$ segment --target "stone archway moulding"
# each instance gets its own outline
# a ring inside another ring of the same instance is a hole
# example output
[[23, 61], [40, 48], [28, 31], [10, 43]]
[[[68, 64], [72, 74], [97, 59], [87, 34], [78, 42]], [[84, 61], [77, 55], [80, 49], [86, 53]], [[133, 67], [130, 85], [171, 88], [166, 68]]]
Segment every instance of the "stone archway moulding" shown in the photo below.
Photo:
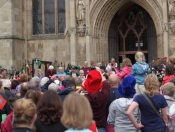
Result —
[[158, 57], [162, 57], [163, 49], [163, 30], [162, 26], [163, 20], [163, 12], [162, 8], [160, 4], [157, 0], [96, 0], [94, 4], [91, 9], [90, 14], [90, 21], [92, 38], [91, 53], [91, 59], [94, 60], [99, 61], [103, 61], [108, 62], [108, 32], [110, 24], [114, 16], [117, 12], [120, 9], [129, 2], [132, 2], [137, 4], [144, 8], [150, 15], [152, 18], [156, 28], [157, 37]]

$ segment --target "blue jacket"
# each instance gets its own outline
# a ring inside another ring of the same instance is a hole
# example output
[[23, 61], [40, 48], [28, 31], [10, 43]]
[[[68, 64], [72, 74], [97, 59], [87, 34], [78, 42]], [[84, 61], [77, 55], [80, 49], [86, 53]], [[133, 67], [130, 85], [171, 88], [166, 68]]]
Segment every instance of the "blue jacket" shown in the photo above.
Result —
[[69, 93], [74, 92], [75, 91], [71, 88], [65, 88], [63, 91], [59, 92], [59, 95], [62, 101], [64, 101], [64, 100]]
[[137, 62], [132, 66], [132, 70], [131, 74], [135, 77], [136, 81], [136, 83], [143, 85], [146, 77], [147, 73], [150, 73], [150, 69], [148, 64], [145, 62]]

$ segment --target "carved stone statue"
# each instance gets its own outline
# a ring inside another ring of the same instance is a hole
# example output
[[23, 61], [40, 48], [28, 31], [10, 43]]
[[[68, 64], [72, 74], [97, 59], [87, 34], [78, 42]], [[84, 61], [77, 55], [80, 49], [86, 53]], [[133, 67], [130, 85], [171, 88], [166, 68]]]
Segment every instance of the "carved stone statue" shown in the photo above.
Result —
[[163, 22], [163, 30], [164, 32], [168, 32], [168, 24], [165, 20], [165, 22]]
[[77, 21], [78, 25], [85, 24], [85, 8], [84, 1], [82, 0], [77, 0], [76, 3], [76, 13]]
[[171, 22], [173, 23], [170, 23], [170, 29], [172, 33], [175, 33], [175, 22]]
[[169, 0], [169, 15], [175, 15], [175, 0]]
[[85, 36], [86, 26], [85, 24], [80, 24], [82, 25], [79, 25], [78, 29], [78, 33], [79, 37], [84, 37]]

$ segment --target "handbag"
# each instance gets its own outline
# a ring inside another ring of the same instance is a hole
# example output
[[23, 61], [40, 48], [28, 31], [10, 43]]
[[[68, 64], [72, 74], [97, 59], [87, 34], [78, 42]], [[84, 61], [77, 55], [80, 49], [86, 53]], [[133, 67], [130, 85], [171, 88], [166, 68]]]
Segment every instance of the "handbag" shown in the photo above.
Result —
[[168, 127], [160, 114], [157, 110], [152, 102], [149, 98], [145, 93], [142, 94], [143, 96], [147, 101], [152, 108], [155, 112], [162, 120], [165, 124], [166, 128], [166, 132], [169, 132]]

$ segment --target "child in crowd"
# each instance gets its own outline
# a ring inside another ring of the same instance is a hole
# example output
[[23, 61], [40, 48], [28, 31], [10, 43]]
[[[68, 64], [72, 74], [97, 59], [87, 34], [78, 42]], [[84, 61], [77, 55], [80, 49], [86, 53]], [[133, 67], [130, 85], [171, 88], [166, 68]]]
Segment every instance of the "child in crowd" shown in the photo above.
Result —
[[125, 58], [124, 60], [123, 58], [122, 67], [123, 68], [121, 72], [117, 72], [117, 76], [119, 77], [121, 81], [126, 77], [130, 75], [131, 75], [132, 65], [131, 60], [129, 58]]
[[147, 74], [150, 73], [150, 69], [149, 66], [145, 61], [145, 57], [143, 53], [142, 52], [138, 52], [135, 54], [135, 58], [136, 62], [132, 67], [132, 71], [131, 74], [135, 77], [136, 81], [136, 85], [135, 87], [136, 91], [136, 95], [141, 94], [145, 91], [144, 82]]

